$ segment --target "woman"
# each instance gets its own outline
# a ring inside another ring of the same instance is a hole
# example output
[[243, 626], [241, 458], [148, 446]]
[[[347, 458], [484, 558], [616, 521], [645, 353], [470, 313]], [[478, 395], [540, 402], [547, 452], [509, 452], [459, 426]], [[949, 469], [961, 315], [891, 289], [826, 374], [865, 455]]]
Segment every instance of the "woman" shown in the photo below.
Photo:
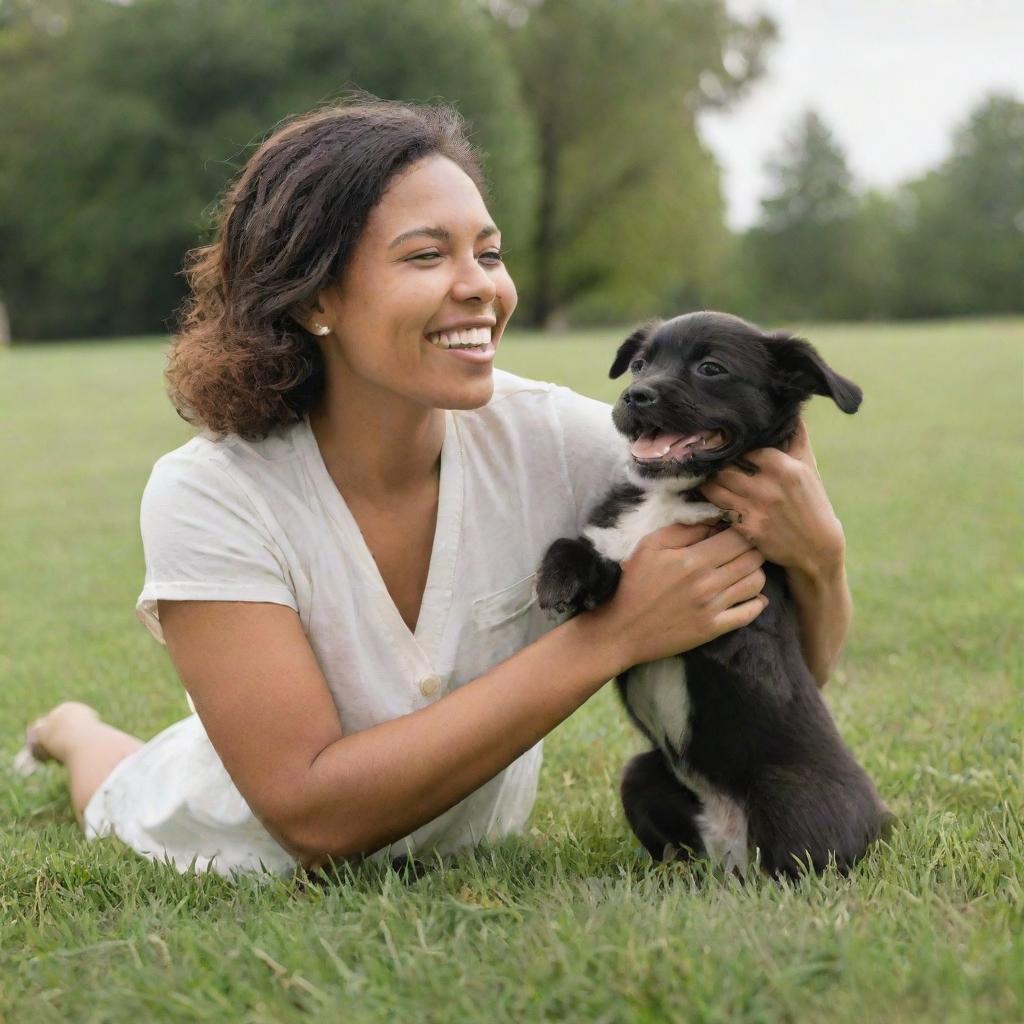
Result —
[[493, 356], [517, 300], [484, 199], [478, 163], [452, 110], [364, 101], [313, 113], [288, 123], [264, 142], [227, 195], [217, 242], [195, 254], [190, 311], [169, 355], [171, 400], [203, 432], [156, 463], [143, 498], [141, 519], [147, 571], [136, 613], [168, 650], [197, 713], [145, 743], [106, 724], [84, 704], [62, 704], [29, 728], [31, 752], [66, 764], [74, 812], [90, 837], [114, 833], [143, 855], [222, 872], [320, 866], [331, 859], [443, 853], [522, 829], [534, 800], [543, 737], [624, 667], [686, 650], [751, 621], [764, 608], [762, 562], [767, 556], [788, 568], [800, 608], [807, 658], [822, 683], [838, 655], [849, 620], [842, 533], [818, 479], [805, 435], [790, 453], [758, 452], [764, 472], [751, 481], [725, 472], [707, 497], [742, 514], [742, 525], [714, 535], [705, 527], [670, 527], [650, 536], [625, 564], [618, 593], [607, 605], [552, 628], [532, 600], [534, 570], [551, 539], [578, 531], [591, 501], [603, 491], [622, 448], [605, 405], [556, 387], [492, 371]]

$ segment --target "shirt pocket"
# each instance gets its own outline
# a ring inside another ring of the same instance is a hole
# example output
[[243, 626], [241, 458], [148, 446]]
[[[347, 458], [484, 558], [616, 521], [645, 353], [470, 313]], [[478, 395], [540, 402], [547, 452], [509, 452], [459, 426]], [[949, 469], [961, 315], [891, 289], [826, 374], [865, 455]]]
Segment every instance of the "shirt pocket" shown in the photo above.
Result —
[[494, 630], [514, 624], [526, 618], [527, 614], [536, 603], [536, 572], [496, 592], [473, 601], [472, 612], [475, 625], [482, 630]]

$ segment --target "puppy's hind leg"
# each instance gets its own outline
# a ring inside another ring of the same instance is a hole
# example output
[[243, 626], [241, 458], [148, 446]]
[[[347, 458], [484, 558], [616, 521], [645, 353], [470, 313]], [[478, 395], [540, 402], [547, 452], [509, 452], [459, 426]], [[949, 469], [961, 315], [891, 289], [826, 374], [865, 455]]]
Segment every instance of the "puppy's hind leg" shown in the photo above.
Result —
[[749, 831], [751, 843], [759, 849], [761, 867], [769, 874], [797, 879], [810, 868], [819, 874], [833, 861], [840, 873], [847, 874], [873, 843], [884, 835], [892, 820], [891, 814], [879, 798], [872, 782], [858, 765], [852, 763], [832, 767], [829, 777], [808, 775], [791, 768], [776, 768], [762, 777], [750, 793]]
[[669, 770], [660, 750], [656, 749], [632, 758], [625, 767], [621, 783], [620, 793], [626, 817], [634, 833], [655, 861], [672, 860], [678, 855], [684, 858], [705, 855], [705, 849], [695, 820], [703, 808], [697, 796], [679, 782]]
[[610, 598], [617, 588], [621, 573], [620, 565], [600, 554], [589, 539], [582, 537], [577, 539], [563, 538], [556, 540], [547, 550], [538, 573], [537, 586], [538, 604], [547, 611], [575, 614], [594, 608]]

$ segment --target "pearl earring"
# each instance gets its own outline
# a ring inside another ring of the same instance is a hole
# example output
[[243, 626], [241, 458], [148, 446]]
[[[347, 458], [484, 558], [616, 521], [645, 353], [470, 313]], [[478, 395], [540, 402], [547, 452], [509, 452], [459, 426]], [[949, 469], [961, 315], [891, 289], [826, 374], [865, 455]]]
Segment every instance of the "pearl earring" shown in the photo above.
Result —
[[330, 333], [329, 327], [325, 325], [316, 325], [314, 329], [314, 333], [319, 336], [324, 336]]

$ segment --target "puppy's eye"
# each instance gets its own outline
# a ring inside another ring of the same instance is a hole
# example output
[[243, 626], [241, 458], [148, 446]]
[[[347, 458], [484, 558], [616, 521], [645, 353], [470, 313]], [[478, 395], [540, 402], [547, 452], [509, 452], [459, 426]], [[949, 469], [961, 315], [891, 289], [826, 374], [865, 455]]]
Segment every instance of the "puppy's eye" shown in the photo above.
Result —
[[632, 374], [638, 374], [645, 368], [646, 362], [643, 358], [639, 358], [633, 360], [630, 364], [629, 369]]
[[727, 373], [726, 368], [718, 362], [707, 360], [697, 366], [697, 371], [700, 375], [710, 377]]

